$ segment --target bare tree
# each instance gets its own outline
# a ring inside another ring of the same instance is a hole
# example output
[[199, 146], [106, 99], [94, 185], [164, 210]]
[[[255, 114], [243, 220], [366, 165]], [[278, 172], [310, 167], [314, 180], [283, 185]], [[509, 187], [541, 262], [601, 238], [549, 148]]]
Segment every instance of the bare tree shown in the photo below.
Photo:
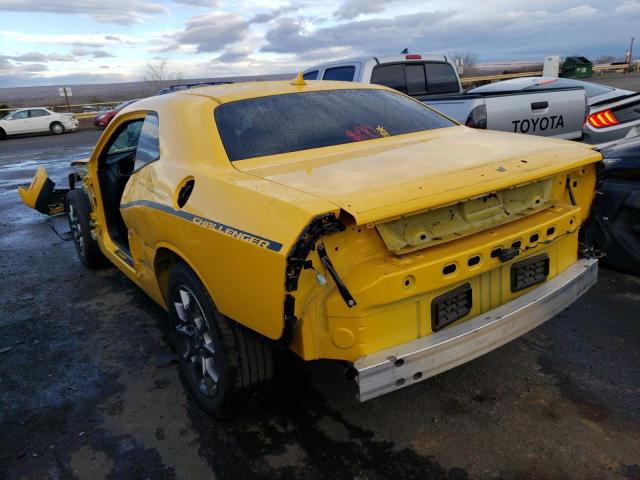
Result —
[[155, 85], [158, 85], [162, 82], [169, 80], [181, 81], [183, 79], [183, 75], [181, 71], [172, 68], [170, 62], [165, 57], [148, 63], [145, 68], [145, 79]]
[[471, 52], [456, 52], [448, 55], [455, 64], [458, 60], [462, 60], [464, 67], [471, 67], [475, 65], [478, 61], [478, 54]]

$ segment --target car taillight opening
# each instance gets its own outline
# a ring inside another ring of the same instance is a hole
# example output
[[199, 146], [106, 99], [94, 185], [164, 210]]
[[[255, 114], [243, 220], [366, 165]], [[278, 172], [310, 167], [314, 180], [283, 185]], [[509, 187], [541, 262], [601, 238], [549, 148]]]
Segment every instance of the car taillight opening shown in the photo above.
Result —
[[466, 120], [465, 125], [472, 128], [481, 129], [487, 129], [487, 113], [485, 105], [479, 105], [472, 110], [469, 114]]
[[607, 110], [589, 115], [587, 121], [592, 127], [597, 128], [604, 128], [614, 126], [620, 123], [616, 117], [613, 113], [611, 109], [607, 109]]

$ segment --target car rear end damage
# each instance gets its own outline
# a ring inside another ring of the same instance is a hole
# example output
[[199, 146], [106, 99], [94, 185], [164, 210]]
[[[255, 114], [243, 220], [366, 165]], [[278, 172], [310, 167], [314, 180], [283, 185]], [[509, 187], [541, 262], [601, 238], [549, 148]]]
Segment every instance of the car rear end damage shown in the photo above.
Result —
[[424, 380], [481, 356], [517, 338], [550, 319], [576, 300], [597, 282], [597, 259], [581, 259], [574, 263], [548, 282], [514, 300], [452, 327], [395, 347], [389, 348], [360, 358], [354, 364], [359, 391], [358, 400], [365, 401]]
[[[542, 323], [570, 304], [595, 281], [596, 262], [579, 259], [579, 229], [588, 214], [595, 190], [597, 153], [591, 152], [576, 167], [505, 188], [490, 191], [447, 204], [376, 220], [352, 210], [342, 209], [339, 219], [344, 228], [324, 232], [309, 242], [308, 255], [300, 257], [296, 286], [287, 293], [295, 302], [296, 326], [291, 347], [305, 359], [323, 358], [344, 360], [354, 365], [360, 387], [360, 399], [365, 400], [436, 374], [477, 357], [511, 340]], [[411, 367], [398, 370], [397, 359]], [[332, 268], [328, 268], [323, 256], [330, 259]], [[507, 313], [507, 320], [496, 322]]]

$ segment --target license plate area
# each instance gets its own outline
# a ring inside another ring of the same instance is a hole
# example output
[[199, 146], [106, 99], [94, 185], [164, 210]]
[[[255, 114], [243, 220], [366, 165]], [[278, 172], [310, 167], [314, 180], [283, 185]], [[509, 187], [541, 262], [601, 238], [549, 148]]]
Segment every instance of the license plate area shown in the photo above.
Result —
[[511, 292], [517, 292], [537, 284], [543, 283], [549, 275], [549, 259], [547, 254], [541, 254], [512, 264], [511, 269]]
[[435, 332], [458, 320], [469, 314], [472, 307], [472, 290], [469, 282], [462, 285], [433, 299], [431, 306], [431, 321], [432, 331]]

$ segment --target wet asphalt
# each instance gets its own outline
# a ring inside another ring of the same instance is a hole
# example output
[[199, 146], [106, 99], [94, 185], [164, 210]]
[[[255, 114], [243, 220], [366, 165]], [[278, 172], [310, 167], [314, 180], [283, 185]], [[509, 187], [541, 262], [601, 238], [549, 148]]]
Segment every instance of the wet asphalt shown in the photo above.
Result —
[[574, 305], [535, 331], [477, 360], [406, 389], [362, 404], [356, 402], [354, 386], [343, 379], [343, 367], [330, 362], [303, 363], [287, 356], [288, 373], [269, 400], [232, 421], [219, 422], [202, 413], [184, 388], [166, 338], [166, 314], [114, 267], [89, 272], [78, 262], [73, 245], [55, 234], [67, 230], [64, 218], [49, 219], [21, 204], [15, 187], [28, 183], [38, 164], [44, 164], [54, 180], [64, 184], [70, 160], [87, 156], [101, 132], [87, 130], [55, 137], [43, 136], [0, 141], [0, 479], [202, 478], [419, 479], [515, 478], [640, 479], [640, 278], [601, 269], [598, 285]]

